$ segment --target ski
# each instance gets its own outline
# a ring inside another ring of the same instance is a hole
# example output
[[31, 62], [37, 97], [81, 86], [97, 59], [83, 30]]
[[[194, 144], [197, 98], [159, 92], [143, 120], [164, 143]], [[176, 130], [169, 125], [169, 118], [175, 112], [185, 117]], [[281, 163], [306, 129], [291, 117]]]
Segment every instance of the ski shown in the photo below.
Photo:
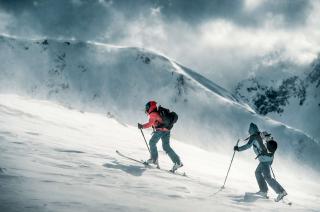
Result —
[[174, 172], [170, 170], [162, 169], [159, 167], [155, 167], [151, 165], [145, 161], [136, 159], [125, 155], [120, 152], [117, 150], [116, 149], [116, 153], [120, 156], [127, 159], [141, 164], [148, 168], [153, 168], [158, 169], [162, 171], [176, 175], [183, 176], [183, 177], [187, 177], [186, 173], [184, 172], [180, 172], [176, 171]]
[[144, 165], [147, 166], [151, 166], [149, 164], [144, 161], [135, 159], [127, 156], [121, 153], [117, 150], [116, 149], [116, 153], [122, 157], [126, 158], [127, 159], [131, 160]]

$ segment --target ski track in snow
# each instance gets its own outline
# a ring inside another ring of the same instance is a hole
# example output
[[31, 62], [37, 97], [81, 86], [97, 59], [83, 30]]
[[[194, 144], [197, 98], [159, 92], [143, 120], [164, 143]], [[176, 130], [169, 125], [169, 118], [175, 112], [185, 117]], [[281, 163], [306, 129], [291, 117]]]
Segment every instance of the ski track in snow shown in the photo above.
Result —
[[[116, 149], [137, 159], [148, 159], [148, 153], [139, 131], [134, 127], [121, 125], [115, 120], [99, 114], [89, 113], [84, 113], [66, 108], [50, 102], [34, 100], [13, 95], [0, 95], [0, 211], [259, 211], [320, 211], [320, 203], [318, 175], [305, 173], [293, 166], [274, 164], [277, 177], [287, 190], [289, 194], [288, 198], [293, 202], [292, 206], [274, 202], [275, 193], [269, 192], [270, 199], [248, 198], [244, 196], [245, 192], [253, 192], [258, 190], [254, 177], [254, 170], [257, 162], [252, 159], [247, 161], [237, 153], [225, 189], [213, 196], [223, 182], [232, 154], [221, 154], [210, 152], [173, 140], [171, 144], [180, 155], [185, 165], [182, 169], [186, 172], [189, 178], [174, 175], [155, 169], [149, 169], [140, 164], [124, 159], [115, 153]], [[160, 164], [162, 168], [171, 168], [171, 163], [158, 144], [160, 152]], [[147, 140], [150, 136], [146, 130]]]

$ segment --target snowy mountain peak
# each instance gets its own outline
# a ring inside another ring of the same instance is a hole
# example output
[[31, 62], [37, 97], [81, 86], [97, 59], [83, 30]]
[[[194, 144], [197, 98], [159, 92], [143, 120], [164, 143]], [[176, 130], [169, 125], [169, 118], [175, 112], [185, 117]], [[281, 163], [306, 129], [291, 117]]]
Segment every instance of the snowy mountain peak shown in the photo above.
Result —
[[[121, 54], [120, 52], [126, 51], [134, 56], [136, 61], [139, 61], [147, 66], [142, 67], [147, 70], [148, 66], [146, 65], [152, 65], [153, 62], [158, 63], [156, 62], [161, 61], [169, 67], [164, 67], [163, 71], [167, 71], [172, 72], [172, 75], [178, 75], [176, 79], [177, 80], [177, 84], [176, 88], [181, 95], [181, 87], [183, 84], [185, 79], [191, 81], [195, 82], [196, 86], [204, 87], [209, 91], [216, 95], [219, 95], [227, 100], [236, 101], [238, 100], [229, 92], [225, 89], [219, 86], [197, 73], [193, 71], [182, 66], [166, 56], [144, 49], [135, 47], [119, 46], [88, 41], [89, 42], [77, 41], [73, 40], [69, 41], [62, 41], [51, 39], [33, 40], [31, 44], [30, 41], [19, 39], [17, 40], [14, 38], [4, 36], [0, 36], [3, 43], [14, 48], [14, 43], [20, 43], [20, 45], [24, 45], [23, 49], [27, 51], [31, 48], [32, 44], [36, 44], [43, 52], [48, 51], [59, 48], [66, 51], [59, 54], [56, 50], [56, 63], [61, 63], [56, 65], [56, 70], [53, 70], [54, 73], [62, 72], [66, 65], [65, 58], [68, 51], [68, 47], [76, 46], [80, 47], [86, 46], [86, 48], [90, 49], [103, 52], [107, 51], [111, 52], [115, 52], [115, 54]], [[83, 69], [86, 65], [80, 65], [78, 69]], [[50, 49], [49, 46], [54, 46]]]
[[313, 116], [320, 112], [320, 64], [318, 56], [313, 62], [305, 71], [301, 70], [299, 74], [290, 74], [290, 72], [284, 72], [281, 68], [276, 66], [273, 70], [269, 70], [268, 73], [264, 72], [248, 79], [243, 80], [237, 84], [234, 90], [235, 95], [244, 102], [250, 105], [258, 114], [267, 115], [272, 118], [300, 129], [306, 132], [318, 140], [320, 140], [320, 135], [319, 131], [320, 119]]

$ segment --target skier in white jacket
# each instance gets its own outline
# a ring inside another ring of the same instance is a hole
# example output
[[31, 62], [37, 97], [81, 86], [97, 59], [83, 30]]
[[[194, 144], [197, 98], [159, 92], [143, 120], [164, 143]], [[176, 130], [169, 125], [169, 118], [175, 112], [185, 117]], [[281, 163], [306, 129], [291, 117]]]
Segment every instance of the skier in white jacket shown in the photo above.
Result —
[[271, 177], [270, 170], [270, 166], [273, 161], [273, 153], [269, 153], [265, 145], [264, 144], [258, 128], [254, 123], [250, 123], [249, 132], [250, 135], [249, 140], [245, 145], [241, 146], [235, 146], [233, 151], [243, 151], [248, 149], [252, 146], [257, 158], [260, 162], [255, 172], [256, 179], [259, 186], [260, 190], [257, 194], [262, 196], [267, 197], [268, 188], [267, 183], [278, 195], [275, 201], [280, 201], [283, 197], [287, 195], [287, 193], [279, 183], [275, 179]]

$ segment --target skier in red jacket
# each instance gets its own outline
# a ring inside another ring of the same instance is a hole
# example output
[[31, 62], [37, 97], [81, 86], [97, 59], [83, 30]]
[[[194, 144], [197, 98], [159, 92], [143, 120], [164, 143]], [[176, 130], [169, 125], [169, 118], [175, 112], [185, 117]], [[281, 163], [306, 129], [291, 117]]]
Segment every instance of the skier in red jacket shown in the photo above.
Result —
[[164, 122], [163, 121], [158, 111], [157, 105], [155, 101], [150, 101], [146, 104], [145, 109], [145, 113], [148, 114], [149, 118], [149, 122], [145, 124], [142, 124], [138, 123], [138, 127], [139, 129], [143, 129], [153, 127], [154, 131], [154, 132], [149, 142], [151, 157], [147, 162], [149, 163], [153, 163], [157, 165], [158, 165], [158, 158], [157, 143], [161, 138], [162, 142], [162, 145], [163, 149], [168, 155], [174, 164], [172, 170], [173, 171], [174, 171], [183, 166], [183, 165], [179, 157], [171, 147], [170, 144], [170, 130], [160, 125]]

